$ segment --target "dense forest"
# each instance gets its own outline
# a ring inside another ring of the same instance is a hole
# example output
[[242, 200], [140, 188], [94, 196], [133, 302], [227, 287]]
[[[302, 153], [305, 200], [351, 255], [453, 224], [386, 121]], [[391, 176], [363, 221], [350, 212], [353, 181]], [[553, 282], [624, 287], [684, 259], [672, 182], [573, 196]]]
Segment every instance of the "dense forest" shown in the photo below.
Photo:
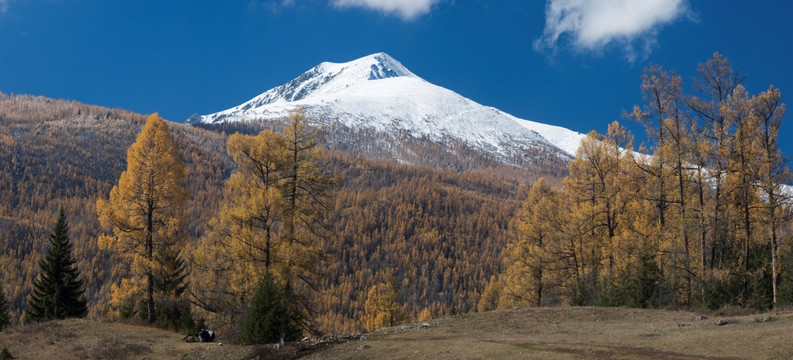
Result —
[[[320, 301], [316, 304], [316, 328], [324, 332], [360, 331], [363, 327], [364, 304], [368, 289], [383, 280], [384, 271], [393, 269], [400, 282], [399, 302], [410, 317], [416, 317], [423, 311], [436, 315], [446, 314], [453, 301], [458, 311], [472, 311], [489, 277], [499, 271], [501, 250], [506, 246], [508, 223], [518, 205], [519, 184], [532, 182], [542, 175], [554, 179], [554, 169], [538, 174], [489, 162], [487, 167], [460, 172], [424, 166], [400, 165], [394, 160], [371, 160], [336, 151], [325, 152], [319, 160], [326, 172], [340, 181], [331, 189], [330, 236], [323, 242], [318, 285]], [[126, 151], [145, 122], [145, 116], [119, 110], [33, 96], [1, 94], [0, 99], [0, 165], [1, 169], [0, 228], [2, 279], [14, 321], [22, 321], [31, 283], [38, 273], [37, 264], [46, 251], [47, 239], [61, 205], [67, 214], [77, 264], [85, 281], [90, 315], [102, 316], [119, 311], [110, 306], [111, 288], [127, 275], [130, 266], [116, 252], [102, 249], [97, 241], [101, 232], [96, 209], [96, 199], [106, 198], [125, 166]], [[227, 134], [171, 123], [170, 130], [183, 155], [187, 174], [185, 185], [190, 194], [185, 209], [187, 240], [185, 255], [208, 233], [207, 224], [219, 212], [224, 199], [224, 183], [236, 166], [225, 150]]]

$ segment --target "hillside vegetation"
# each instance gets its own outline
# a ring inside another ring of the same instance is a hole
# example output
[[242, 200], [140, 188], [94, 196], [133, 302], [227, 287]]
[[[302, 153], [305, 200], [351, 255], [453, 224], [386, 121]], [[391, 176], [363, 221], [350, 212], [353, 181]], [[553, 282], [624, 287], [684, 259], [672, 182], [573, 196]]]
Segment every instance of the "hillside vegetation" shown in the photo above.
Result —
[[506, 270], [489, 284], [479, 310], [529, 305], [538, 306], [563, 304], [604, 306], [717, 308], [733, 306], [762, 310], [793, 304], [793, 199], [790, 186], [792, 174], [780, 149], [780, 130], [785, 111], [780, 91], [772, 85], [765, 91], [750, 95], [728, 60], [717, 53], [700, 66], [691, 91], [683, 87], [683, 80], [674, 71], [650, 64], [642, 76], [641, 88], [645, 103], [636, 106], [628, 116], [643, 124], [650, 139], [634, 153], [634, 136], [616, 121], [609, 125], [606, 135], [592, 131], [583, 139], [561, 188], [539, 181], [533, 184], [513, 223], [517, 236], [510, 244], [505, 259]]
[[[125, 111], [24, 95], [0, 94], [0, 211], [0, 247], [0, 268], [14, 317], [21, 318], [30, 290], [28, 286], [38, 274], [38, 262], [43, 256], [49, 235], [60, 207], [64, 207], [69, 224], [77, 264], [85, 281], [90, 313], [100, 315], [107, 313], [107, 297], [110, 287], [127, 269], [114, 253], [99, 250], [97, 239], [99, 228], [95, 206], [97, 198], [107, 196], [113, 183], [125, 167], [125, 153], [143, 124], [144, 116]], [[223, 149], [223, 136], [184, 126], [176, 126], [174, 131], [190, 173], [186, 186], [191, 192], [188, 232], [196, 236], [203, 231], [203, 225], [211, 214], [197, 210], [209, 204], [217, 203], [219, 195], [216, 190], [222, 186], [223, 177], [229, 172]]]
[[[472, 311], [486, 282], [501, 266], [500, 255], [507, 241], [508, 223], [518, 204], [519, 184], [534, 181], [538, 176], [506, 166], [459, 172], [359, 158], [339, 152], [329, 152], [322, 159], [326, 171], [342, 180], [333, 190], [332, 235], [324, 244], [317, 307], [317, 328], [324, 332], [355, 332], [363, 329], [364, 303], [368, 289], [381, 281], [385, 269], [395, 269], [402, 290], [399, 300], [409, 318], [416, 318], [424, 310], [427, 317], [445, 315], [453, 301], [458, 312]], [[141, 128], [146, 117], [131, 112], [33, 96], [0, 94], [0, 264], [1, 276], [15, 321], [23, 320], [31, 283], [39, 271], [37, 264], [42, 257], [60, 205], [65, 208], [77, 263], [85, 283], [91, 316], [108, 315], [110, 287], [128, 272], [128, 266], [112, 252], [100, 250], [97, 240], [100, 231], [95, 208], [97, 198], [105, 198], [125, 166], [126, 151]], [[182, 150], [188, 175], [185, 185], [191, 194], [187, 206], [188, 251], [207, 231], [206, 225], [217, 212], [224, 197], [223, 185], [234, 167], [225, 150], [226, 134], [173, 123], [169, 124], [176, 143]]]

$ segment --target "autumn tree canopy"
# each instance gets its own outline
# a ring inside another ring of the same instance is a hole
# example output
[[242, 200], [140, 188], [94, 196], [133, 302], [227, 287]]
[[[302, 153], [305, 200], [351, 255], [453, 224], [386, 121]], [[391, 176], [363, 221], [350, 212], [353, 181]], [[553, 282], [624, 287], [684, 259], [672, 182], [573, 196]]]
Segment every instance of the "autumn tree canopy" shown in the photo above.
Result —
[[156, 114], [152, 114], [147, 120], [136, 140], [127, 152], [127, 169], [120, 176], [117, 185], [111, 189], [109, 200], [98, 199], [97, 210], [102, 226], [113, 233], [99, 237], [100, 244], [119, 253], [129, 262], [132, 276], [113, 289], [118, 304], [132, 300], [140, 291], [146, 294], [147, 319], [151, 324], [155, 319], [154, 297], [155, 277], [164, 267], [156, 255], [166, 247], [180, 247], [183, 240], [184, 209], [188, 194], [183, 185], [185, 178], [185, 170], [181, 154], [168, 131], [168, 125]]
[[260, 280], [272, 275], [272, 281], [289, 289], [286, 299], [303, 327], [310, 327], [312, 307], [306, 294], [315, 287], [319, 252], [325, 235], [324, 218], [327, 212], [328, 187], [332, 182], [319, 165], [318, 133], [307, 125], [301, 110], [291, 113], [281, 134], [267, 129], [254, 136], [236, 133], [230, 136], [227, 143], [227, 151], [238, 167], [226, 182], [227, 201], [219, 215], [210, 222], [211, 231], [192, 255], [195, 283], [201, 284], [194, 292], [195, 302], [211, 313], [222, 316], [232, 323], [242, 315]]
[[[505, 257], [506, 271], [489, 284], [484, 308], [492, 307], [494, 295], [510, 301], [535, 305], [565, 303], [586, 305], [675, 306], [704, 305], [715, 309], [726, 304], [758, 308], [777, 307], [780, 287], [791, 288], [790, 279], [778, 276], [793, 265], [790, 257], [780, 260], [780, 247], [785, 243], [782, 253], [790, 255], [793, 238], [791, 215], [790, 173], [777, 146], [780, 125], [785, 108], [775, 87], [753, 96], [740, 84], [741, 78], [719, 53], [700, 67], [694, 95], [685, 94], [681, 77], [654, 64], [646, 68], [641, 85], [645, 103], [635, 106], [630, 116], [645, 125], [650, 142], [634, 153], [630, 134], [615, 121], [605, 136], [592, 132], [582, 142], [559, 191], [547, 188], [541, 180], [535, 183], [512, 225], [516, 235]], [[547, 288], [556, 289], [558, 296], [547, 300]]]

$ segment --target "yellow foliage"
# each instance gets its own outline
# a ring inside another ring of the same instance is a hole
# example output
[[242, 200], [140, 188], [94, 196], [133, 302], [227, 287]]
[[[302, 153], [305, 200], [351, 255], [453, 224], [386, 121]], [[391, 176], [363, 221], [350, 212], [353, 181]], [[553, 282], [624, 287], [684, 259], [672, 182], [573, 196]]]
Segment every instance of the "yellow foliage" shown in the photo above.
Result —
[[[181, 154], [173, 141], [166, 123], [156, 113], [149, 117], [138, 136], [135, 143], [127, 150], [127, 169], [121, 175], [116, 186], [112, 187], [109, 200], [99, 199], [96, 204], [100, 222], [104, 228], [112, 231], [112, 235], [101, 235], [98, 240], [101, 247], [114, 250], [122, 256], [130, 267], [133, 277], [147, 277], [146, 293], [150, 303], [149, 321], [153, 320], [153, 298], [152, 287], [153, 275], [160, 267], [153, 255], [161, 246], [180, 246], [183, 241], [184, 208], [188, 195], [182, 184], [185, 179], [185, 170]], [[119, 293], [131, 293], [130, 289], [122, 289]], [[133, 283], [128, 281], [122, 283], [122, 287]]]
[[368, 292], [365, 304], [365, 326], [369, 331], [384, 327], [391, 327], [401, 323], [406, 319], [402, 306], [398, 303], [399, 291], [393, 270], [388, 268], [384, 276], [386, 282], [373, 285]]
[[419, 314], [417, 317], [417, 321], [421, 322], [428, 321], [433, 319], [433, 316], [432, 311], [428, 308], [424, 308]]
[[210, 230], [193, 253], [195, 296], [203, 308], [230, 318], [241, 315], [248, 300], [256, 289], [257, 280], [269, 273], [290, 288], [295, 311], [307, 313], [311, 300], [306, 294], [313, 288], [322, 232], [322, 223], [328, 182], [316, 164], [319, 153], [314, 132], [307, 132], [301, 110], [291, 115], [282, 135], [266, 129], [255, 136], [232, 134], [227, 141], [227, 151], [238, 167], [226, 182], [227, 202], [209, 225]]
[[116, 318], [120, 317], [120, 309], [125, 306], [128, 306], [135, 303], [145, 291], [146, 287], [145, 280], [140, 277], [131, 277], [122, 279], [120, 284], [112, 284], [111, 288], [109, 304], [111, 308], [108, 315]]
[[[504, 307], [515, 305], [529, 305], [538, 306], [559, 301], [549, 294], [557, 295], [563, 286], [558, 273], [550, 271], [550, 266], [557, 261], [564, 232], [565, 211], [562, 207], [560, 193], [546, 184], [544, 179], [540, 178], [530, 188], [526, 199], [512, 224], [515, 237], [507, 246], [505, 261], [506, 270], [503, 275], [503, 279], [499, 281], [492, 279], [485, 291], [490, 291], [489, 297], [497, 297], [498, 299], [487, 299], [484, 293], [480, 305], [483, 309], [490, 310], [494, 309], [496, 303]], [[503, 283], [503, 288], [499, 291], [495, 287]]]
[[[494, 275], [490, 279], [487, 285], [484, 289], [477, 305], [477, 312], [484, 312], [494, 310], [498, 308], [503, 288], [502, 282]], [[419, 317], [422, 317], [420, 313]]]

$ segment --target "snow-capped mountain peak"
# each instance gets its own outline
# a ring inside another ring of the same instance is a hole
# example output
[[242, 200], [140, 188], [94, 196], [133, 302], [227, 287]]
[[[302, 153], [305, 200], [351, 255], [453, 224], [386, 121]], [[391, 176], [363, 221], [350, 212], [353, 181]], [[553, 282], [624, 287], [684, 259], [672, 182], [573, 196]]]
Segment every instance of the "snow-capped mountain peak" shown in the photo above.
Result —
[[361, 79], [370, 80], [374, 80], [398, 77], [417, 77], [399, 62], [384, 52], [380, 52], [346, 63], [337, 63], [323, 62], [318, 67], [330, 74], [338, 75], [349, 83], [360, 81]]
[[261, 119], [277, 119], [286, 117], [291, 110], [299, 107], [305, 109], [306, 115], [329, 124], [338, 123], [353, 129], [368, 129], [389, 134], [402, 133], [440, 143], [461, 142], [486, 154], [502, 159], [519, 157], [529, 149], [538, 149], [545, 153], [557, 153], [561, 156], [571, 156], [583, 135], [570, 130], [520, 119], [493, 108], [481, 105], [447, 89], [434, 85], [415, 75], [398, 61], [382, 52], [344, 63], [323, 62], [285, 84], [274, 88], [236, 107], [190, 120], [210, 124]]
[[406, 77], [419, 78], [398, 62], [384, 52], [374, 54], [346, 63], [323, 62], [294, 79], [285, 84], [272, 89], [235, 108], [239, 110], [245, 110], [270, 104], [295, 102], [305, 99], [339, 91], [359, 83], [375, 80], [399, 77]]

